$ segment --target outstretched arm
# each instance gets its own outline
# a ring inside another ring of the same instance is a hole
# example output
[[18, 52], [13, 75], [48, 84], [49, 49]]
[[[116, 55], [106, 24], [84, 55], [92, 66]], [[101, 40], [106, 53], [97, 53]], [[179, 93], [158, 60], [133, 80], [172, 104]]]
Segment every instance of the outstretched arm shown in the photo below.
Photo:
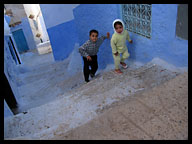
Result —
[[108, 31], [107, 33], [107, 37], [109, 40], [110, 36], [110, 33]]
[[103, 42], [107, 37], [109, 40], [110, 36], [110, 34], [111, 33], [107, 32], [107, 36], [102, 36], [98, 38], [97, 42], [99, 46], [103, 43]]
[[127, 32], [127, 39], [129, 42], [130, 43], [134, 42], [130, 39], [130, 37], [128, 31]]

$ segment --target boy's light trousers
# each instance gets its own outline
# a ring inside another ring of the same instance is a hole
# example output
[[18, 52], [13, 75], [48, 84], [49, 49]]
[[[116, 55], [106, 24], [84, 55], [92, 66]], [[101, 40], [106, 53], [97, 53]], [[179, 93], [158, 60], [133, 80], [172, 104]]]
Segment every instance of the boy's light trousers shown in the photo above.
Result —
[[130, 55], [128, 52], [128, 50], [125, 50], [122, 54], [121, 52], [122, 56], [121, 56], [119, 52], [117, 56], [116, 57], [113, 53], [114, 62], [115, 66], [115, 69], [119, 69], [120, 62], [124, 62], [126, 58], [127, 59]]

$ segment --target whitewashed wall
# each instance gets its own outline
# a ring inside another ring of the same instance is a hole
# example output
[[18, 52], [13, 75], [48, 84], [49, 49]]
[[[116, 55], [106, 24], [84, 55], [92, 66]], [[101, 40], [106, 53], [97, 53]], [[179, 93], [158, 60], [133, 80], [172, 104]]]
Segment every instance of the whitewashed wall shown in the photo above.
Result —
[[[79, 5], [80, 4], [40, 4], [41, 9], [43, 9], [42, 13], [44, 18], [45, 20], [46, 18], [45, 24], [47, 29], [51, 27], [53, 27], [60, 24], [74, 19], [73, 10], [73, 9]], [[49, 11], [52, 10], [51, 12]]]

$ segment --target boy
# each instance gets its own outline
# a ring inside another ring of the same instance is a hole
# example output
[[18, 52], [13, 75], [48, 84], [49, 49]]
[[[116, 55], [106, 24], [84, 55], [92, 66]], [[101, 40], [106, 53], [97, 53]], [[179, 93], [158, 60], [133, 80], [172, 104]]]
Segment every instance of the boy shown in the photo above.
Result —
[[[125, 27], [123, 21], [119, 19], [117, 19], [113, 22], [114, 34], [112, 35], [111, 42], [112, 52], [114, 60], [115, 66], [115, 73], [120, 74], [124, 73], [119, 69], [119, 63], [125, 70], [127, 67], [127, 66], [124, 62], [129, 56], [128, 50], [126, 44], [126, 40], [128, 40], [130, 44], [131, 42], [132, 44], [132, 40], [130, 39], [128, 31], [124, 29]], [[119, 55], [122, 54], [122, 57]]]
[[[79, 49], [79, 51], [81, 55], [82, 57], [83, 55], [84, 67], [83, 71], [84, 73], [84, 77], [86, 82], [89, 82], [89, 74], [92, 78], [94, 77], [97, 70], [98, 69], [97, 54], [100, 46], [104, 40], [104, 39], [108, 38], [109, 40], [110, 35], [108, 31], [107, 36], [102, 36], [98, 38], [98, 31], [96, 30], [91, 30], [89, 33], [89, 35], [90, 39], [85, 42]], [[91, 69], [90, 71], [89, 67], [90, 65]]]

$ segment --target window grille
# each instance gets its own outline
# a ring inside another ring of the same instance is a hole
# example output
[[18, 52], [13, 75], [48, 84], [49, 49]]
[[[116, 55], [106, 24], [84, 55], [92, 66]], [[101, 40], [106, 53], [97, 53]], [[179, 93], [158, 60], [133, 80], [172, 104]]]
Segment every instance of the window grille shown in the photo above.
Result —
[[139, 34], [148, 38], [152, 37], [151, 36], [151, 4], [122, 4], [122, 18], [125, 24], [125, 28], [129, 31]]

